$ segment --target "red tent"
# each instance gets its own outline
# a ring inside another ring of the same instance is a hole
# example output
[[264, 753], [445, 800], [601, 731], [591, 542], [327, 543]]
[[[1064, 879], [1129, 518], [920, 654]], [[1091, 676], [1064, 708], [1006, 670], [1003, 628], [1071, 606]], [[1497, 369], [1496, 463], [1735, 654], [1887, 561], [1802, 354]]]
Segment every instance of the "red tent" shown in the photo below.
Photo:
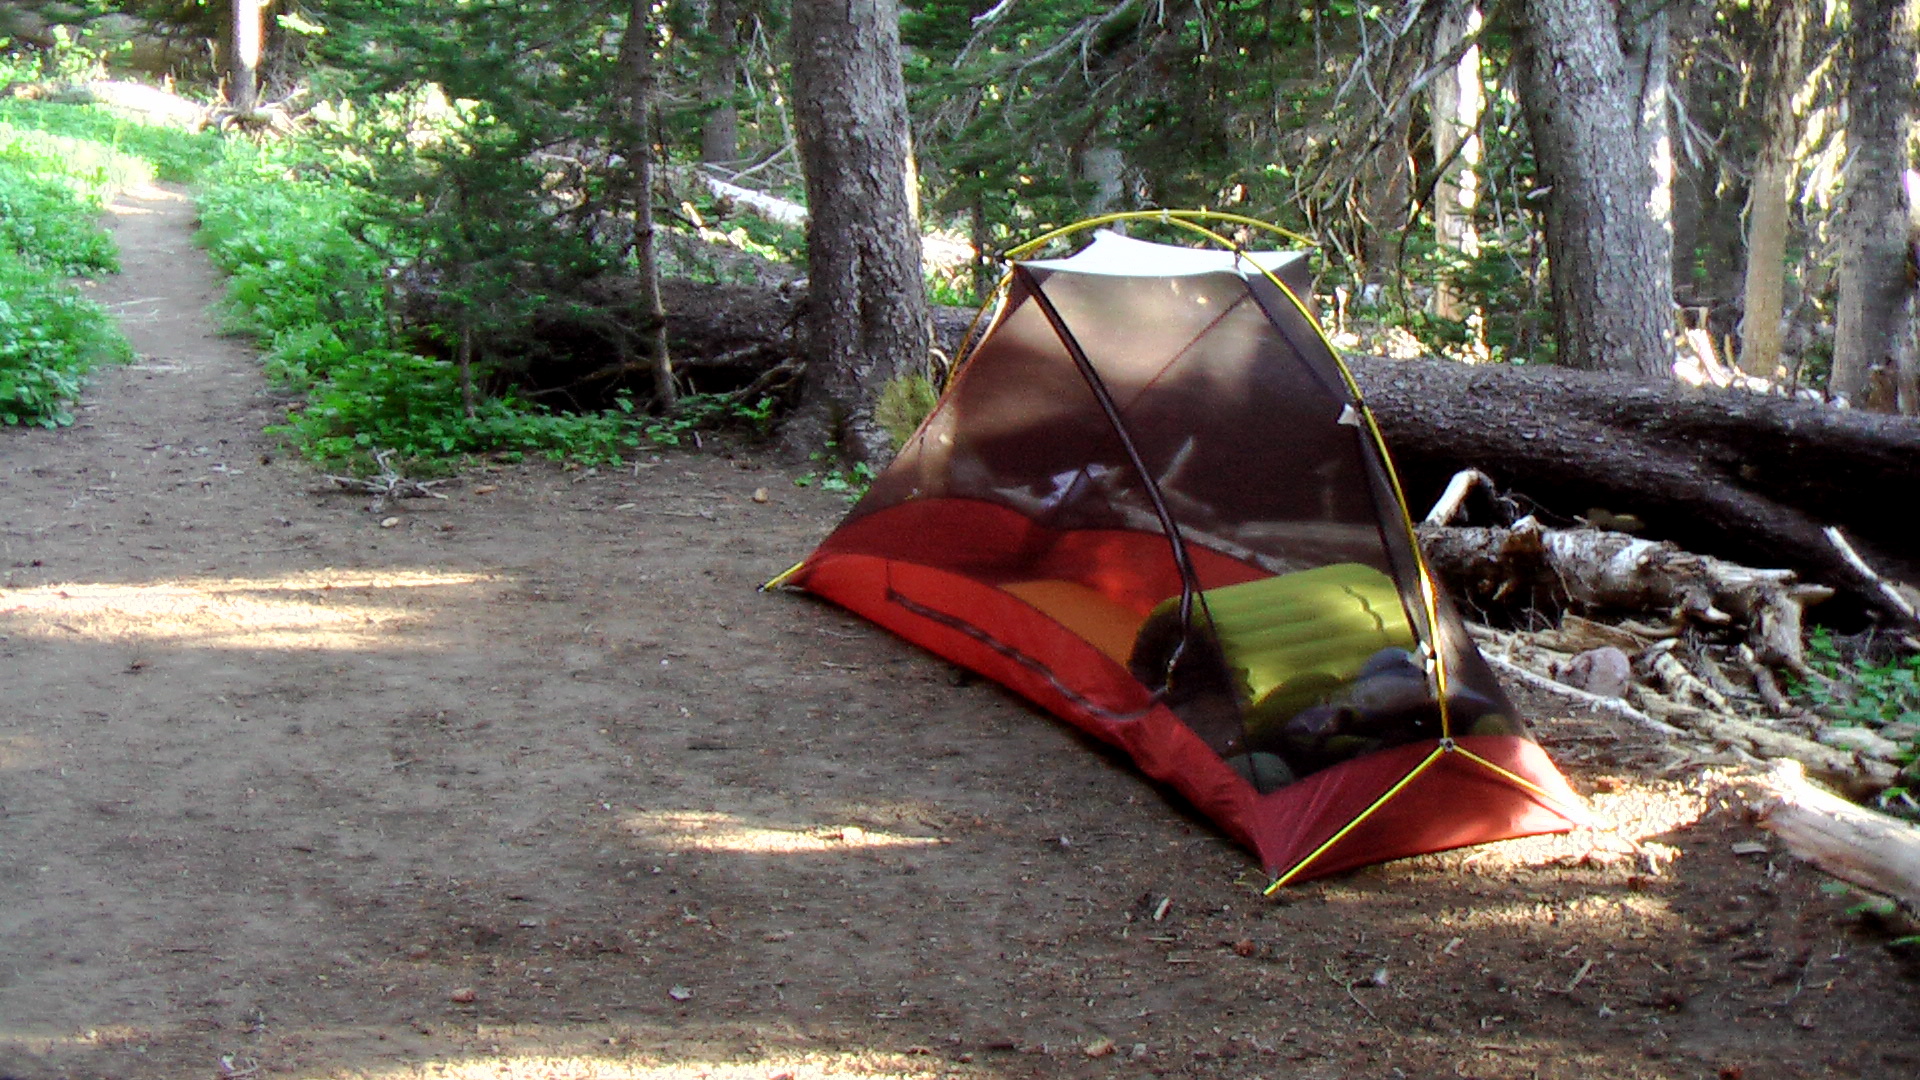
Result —
[[[1102, 232], [1077, 255], [1016, 263], [991, 324], [961, 363], [932, 414], [843, 522], [806, 561], [778, 580], [828, 599], [1001, 684], [1118, 748], [1255, 851], [1278, 885], [1387, 859], [1570, 827], [1581, 802], [1533, 740], [1428, 574], [1376, 426], [1306, 304], [1305, 259], [1297, 254], [1167, 246]], [[1153, 215], [1191, 228], [1211, 215]]]

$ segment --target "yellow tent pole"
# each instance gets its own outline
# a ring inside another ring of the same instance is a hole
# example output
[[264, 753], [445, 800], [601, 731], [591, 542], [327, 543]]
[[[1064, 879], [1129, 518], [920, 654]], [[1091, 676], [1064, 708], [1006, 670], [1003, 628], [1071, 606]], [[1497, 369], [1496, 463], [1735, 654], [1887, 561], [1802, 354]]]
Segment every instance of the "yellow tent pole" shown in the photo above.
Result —
[[1001, 276], [980, 306], [964, 334], [956, 350], [940, 388], [943, 392], [957, 374], [960, 368], [969, 358], [970, 351], [977, 344], [976, 335], [990, 311], [994, 311], [1003, 300], [1012, 280], [1010, 271]]
[[772, 590], [781, 587], [799, 572], [806, 564], [804, 560], [790, 567], [759, 587], [759, 591], [763, 592]]
[[[1175, 225], [1189, 225], [1202, 221], [1217, 221], [1261, 229], [1294, 242], [1317, 247], [1314, 241], [1300, 234], [1258, 219], [1225, 212], [1201, 210], [1143, 210], [1116, 212], [1097, 216], [1054, 229], [1007, 251], [1004, 257], [1010, 260], [1021, 259], [1054, 241], [1100, 226], [1129, 221], [1158, 222]], [[1237, 250], [1239, 246], [1215, 236], [1226, 247]]]
[[1458, 754], [1479, 765], [1524, 791], [1561, 816], [1581, 826], [1611, 832], [1616, 830], [1613, 825], [1581, 807], [1570, 804], [1523, 777], [1460, 745], [1453, 738], [1442, 738], [1432, 751], [1405, 776], [1376, 799], [1357, 816], [1274, 881], [1263, 893], [1270, 896], [1297, 878], [1309, 866], [1377, 812], [1446, 754]]
[[1584, 808], [1572, 805], [1555, 796], [1523, 777], [1457, 744], [1453, 744], [1451, 750], [1478, 764], [1525, 791], [1567, 819], [1583, 826], [1609, 832], [1615, 831], [1615, 826]]
[[1450, 739], [1452, 735], [1449, 703], [1450, 689], [1449, 673], [1437, 639], [1439, 634], [1438, 593], [1430, 565], [1420, 545], [1399, 475], [1376, 419], [1350, 370], [1320, 324], [1300, 297], [1274, 274], [1261, 268], [1268, 280], [1290, 300], [1327, 349], [1352, 399], [1383, 465], [1396, 505], [1399, 520], [1416, 566], [1421, 604], [1429, 632], [1434, 636], [1434, 672], [1436, 696], [1440, 713], [1442, 739]]
[[1367, 820], [1427, 770], [1446, 753], [1449, 740], [1436, 747], [1418, 764], [1346, 825], [1285, 872], [1264, 891], [1264, 895], [1271, 895], [1292, 881], [1309, 866]]

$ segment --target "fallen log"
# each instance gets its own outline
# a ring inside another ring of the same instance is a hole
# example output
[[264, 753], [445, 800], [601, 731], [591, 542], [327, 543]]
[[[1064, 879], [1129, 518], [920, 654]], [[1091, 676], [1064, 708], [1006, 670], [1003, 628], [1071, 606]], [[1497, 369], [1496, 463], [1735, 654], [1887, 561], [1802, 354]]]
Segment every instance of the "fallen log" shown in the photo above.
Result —
[[1761, 825], [1781, 838], [1793, 854], [1838, 878], [1893, 898], [1914, 912], [1920, 912], [1920, 828], [1854, 804], [1809, 784], [1800, 768], [1791, 762], [1780, 762], [1741, 785], [1742, 793]]
[[1686, 549], [1749, 565], [1779, 567], [1844, 591], [1854, 611], [1871, 611], [1891, 627], [1920, 628], [1867, 573], [1840, 552], [1822, 530], [1841, 527], [1864, 563], [1897, 582], [1920, 585], [1920, 553], [1903, 516], [1887, 511], [1920, 477], [1920, 420], [1713, 388], [1645, 384], [1603, 374], [1542, 367], [1480, 366], [1356, 357], [1348, 360], [1395, 454], [1411, 503], [1424, 506], [1462, 469], [1481, 469], [1558, 521], [1570, 521], [1596, 508], [1630, 514], [1649, 531]]
[[1449, 592], [1471, 608], [1546, 613], [1555, 623], [1568, 610], [1583, 614], [1604, 611], [1663, 614], [1677, 625], [1689, 623], [1736, 630], [1760, 660], [1808, 678], [1802, 643], [1803, 608], [1832, 596], [1832, 590], [1799, 583], [1793, 570], [1759, 570], [1682, 550], [1675, 544], [1592, 528], [1550, 529], [1528, 516], [1509, 528], [1420, 525], [1419, 536], [1430, 563], [1445, 582]]
[[[736, 208], [775, 223], [794, 228], [805, 228], [809, 217], [808, 208], [803, 204], [769, 193], [741, 186], [701, 169], [692, 170], [698, 182], [713, 196]], [[930, 269], [952, 271], [970, 266], [976, 254], [971, 244], [952, 236], [934, 233], [922, 235], [923, 260]]]

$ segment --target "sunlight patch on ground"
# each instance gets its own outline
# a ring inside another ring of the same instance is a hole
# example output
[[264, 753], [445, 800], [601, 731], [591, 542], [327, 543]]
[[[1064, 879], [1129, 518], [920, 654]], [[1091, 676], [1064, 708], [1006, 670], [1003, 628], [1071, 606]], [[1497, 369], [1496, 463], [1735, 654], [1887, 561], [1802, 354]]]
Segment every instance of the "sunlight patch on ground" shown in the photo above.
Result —
[[767, 1080], [778, 1075], [797, 1080], [861, 1077], [873, 1080], [905, 1080], [954, 1075], [938, 1057], [877, 1052], [849, 1052], [770, 1056], [750, 1061], [718, 1062], [642, 1058], [635, 1060], [604, 1059], [570, 1055], [501, 1055], [461, 1061], [426, 1062], [393, 1070], [359, 1073], [368, 1080]]
[[106, 206], [107, 211], [115, 216], [143, 216], [158, 213], [153, 209], [130, 204], [128, 200], [152, 201], [185, 201], [187, 196], [169, 191], [149, 181], [143, 181], [122, 189]]
[[1491, 945], [1538, 936], [1550, 927], [1559, 936], [1586, 934], [1603, 941], [1660, 936], [1684, 931], [1684, 920], [1672, 912], [1664, 898], [1642, 894], [1627, 894], [1558, 899], [1551, 903], [1529, 900], [1499, 902], [1477, 897], [1471, 909], [1450, 908], [1445, 917], [1447, 931], [1458, 934], [1468, 955], [1475, 955]]
[[0, 634], [57, 641], [99, 641], [251, 649], [386, 649], [434, 644], [424, 635], [406, 633], [422, 628], [446, 597], [437, 590], [465, 589], [495, 581], [493, 575], [414, 571], [320, 571], [283, 577], [186, 579], [146, 584], [63, 584], [24, 589], [0, 589]]
[[635, 812], [623, 822], [630, 833], [662, 845], [687, 850], [758, 854], [814, 853], [840, 851], [856, 848], [899, 848], [939, 846], [947, 842], [943, 838], [907, 836], [853, 826], [823, 825], [804, 828], [777, 828], [747, 824], [732, 814], [696, 811]]
[[1673, 858], [1673, 850], [1655, 839], [1690, 827], [1706, 814], [1712, 795], [1710, 784], [1666, 781], [1620, 783], [1614, 790], [1588, 796], [1585, 805], [1609, 829], [1577, 829], [1570, 832], [1505, 841], [1441, 856], [1463, 870], [1495, 876], [1513, 868], [1576, 864], [1584, 860], [1600, 862], [1623, 858], [1647, 858], [1660, 865]]
[[0, 769], [26, 768], [38, 762], [42, 745], [40, 740], [27, 736], [0, 736]]

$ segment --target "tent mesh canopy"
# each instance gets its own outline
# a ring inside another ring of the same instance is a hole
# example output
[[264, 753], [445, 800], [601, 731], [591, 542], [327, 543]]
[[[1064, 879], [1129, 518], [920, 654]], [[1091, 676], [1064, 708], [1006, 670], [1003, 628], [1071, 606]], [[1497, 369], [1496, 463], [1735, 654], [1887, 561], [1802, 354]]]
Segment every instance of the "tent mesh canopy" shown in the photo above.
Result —
[[[1306, 877], [1398, 855], [1565, 827], [1577, 801], [1532, 740], [1450, 609], [1432, 591], [1377, 432], [1308, 308], [1303, 255], [1173, 247], [1103, 232], [1071, 258], [1017, 263], [995, 317], [924, 424], [836, 532], [788, 579], [1008, 685], [1076, 725], [1127, 749], [1146, 772], [1171, 784], [1259, 852], [1271, 871]], [[1444, 822], [1434, 822], [1432, 799], [1449, 803]]]

